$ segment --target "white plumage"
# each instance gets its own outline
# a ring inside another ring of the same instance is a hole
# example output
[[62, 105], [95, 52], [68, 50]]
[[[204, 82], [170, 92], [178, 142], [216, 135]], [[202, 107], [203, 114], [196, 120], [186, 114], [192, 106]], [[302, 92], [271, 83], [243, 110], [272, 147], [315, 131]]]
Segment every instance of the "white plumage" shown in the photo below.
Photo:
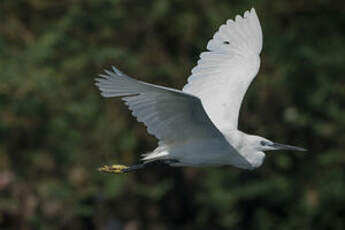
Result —
[[238, 117], [243, 97], [247, 89], [259, 70], [260, 62], [259, 54], [262, 48], [262, 33], [259, 21], [254, 9], [245, 12], [244, 17], [236, 16], [235, 21], [229, 19], [226, 24], [222, 25], [209, 42], [207, 46], [208, 51], [202, 53], [198, 62], [182, 91], [146, 83], [129, 77], [113, 67], [113, 72], [105, 70], [106, 74], [96, 79], [96, 84], [104, 97], [121, 97], [137, 119], [146, 124], [148, 132], [160, 140], [157, 148], [151, 153], [144, 155], [143, 162], [149, 162], [159, 160], [165, 160], [172, 166], [192, 166], [197, 167], [231, 165], [246, 169], [253, 169], [260, 166], [263, 162], [265, 155], [262, 151], [281, 149], [302, 151], [302, 148], [278, 144], [261, 137], [247, 134], [237, 130]]
[[222, 25], [209, 42], [207, 46], [208, 51], [201, 54], [197, 65], [192, 71], [192, 75], [188, 78], [188, 82], [183, 89], [183, 91], [190, 93], [199, 97], [202, 101], [206, 111], [210, 118], [220, 130], [233, 129], [237, 129], [238, 116], [242, 100], [248, 87], [258, 72], [260, 64], [260, 59], [259, 55], [262, 48], [262, 34], [260, 24], [254, 9], [250, 11], [246, 11], [243, 18], [240, 16], [236, 16], [236, 21], [228, 20], [226, 24]]

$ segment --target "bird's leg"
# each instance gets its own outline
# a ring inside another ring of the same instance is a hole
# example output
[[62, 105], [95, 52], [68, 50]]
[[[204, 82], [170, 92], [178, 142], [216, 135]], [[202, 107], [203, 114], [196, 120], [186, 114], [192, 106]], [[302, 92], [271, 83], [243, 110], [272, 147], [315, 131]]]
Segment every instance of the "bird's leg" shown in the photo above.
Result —
[[142, 163], [134, 165], [133, 165], [122, 170], [123, 173], [127, 173], [135, 171], [142, 169], [143, 169], [148, 166], [147, 163]]
[[159, 160], [148, 162], [146, 162], [130, 166], [120, 165], [111, 165], [109, 166], [105, 165], [97, 170], [107, 173], [119, 174], [131, 172], [146, 168], [147, 167], [154, 165], [161, 164], [165, 164], [174, 163], [178, 161], [176, 160], [166, 159], [168, 160]]

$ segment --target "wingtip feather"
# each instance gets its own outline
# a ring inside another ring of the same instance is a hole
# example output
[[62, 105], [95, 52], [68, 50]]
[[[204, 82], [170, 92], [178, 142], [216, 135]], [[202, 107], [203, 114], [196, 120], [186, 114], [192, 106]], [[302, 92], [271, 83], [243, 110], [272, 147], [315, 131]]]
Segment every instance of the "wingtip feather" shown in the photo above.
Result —
[[245, 55], [247, 52], [250, 56], [251, 53], [260, 54], [262, 47], [262, 33], [260, 23], [254, 8], [249, 11], [248, 10], [244, 12], [243, 17], [240, 15], [236, 15], [234, 20], [228, 19], [225, 24], [220, 26], [218, 31], [214, 35], [213, 39], [211, 39], [207, 45], [207, 49], [211, 51], [226, 52], [239, 52]]

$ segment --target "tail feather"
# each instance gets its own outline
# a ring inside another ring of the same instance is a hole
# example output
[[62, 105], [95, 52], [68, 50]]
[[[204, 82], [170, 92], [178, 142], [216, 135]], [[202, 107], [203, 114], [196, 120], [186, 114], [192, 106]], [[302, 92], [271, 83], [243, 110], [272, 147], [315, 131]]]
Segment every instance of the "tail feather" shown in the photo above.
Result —
[[142, 159], [140, 160], [145, 161], [150, 161], [161, 160], [168, 159], [168, 157], [169, 153], [164, 145], [160, 145], [160, 146], [156, 148], [153, 152], [145, 153], [141, 155]]
[[168, 152], [152, 152], [148, 154], [144, 154], [140, 155], [142, 156], [142, 161], [151, 161], [167, 159], [168, 154], [169, 156]]

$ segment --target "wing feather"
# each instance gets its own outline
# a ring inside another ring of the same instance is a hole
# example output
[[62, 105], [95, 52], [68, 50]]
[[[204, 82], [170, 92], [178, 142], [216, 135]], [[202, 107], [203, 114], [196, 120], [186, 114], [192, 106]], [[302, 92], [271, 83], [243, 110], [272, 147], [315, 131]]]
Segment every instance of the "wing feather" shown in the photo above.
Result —
[[192, 69], [192, 74], [188, 79], [188, 83], [184, 86], [183, 91], [194, 95], [200, 98], [205, 109], [209, 117], [219, 130], [232, 129], [237, 129], [239, 112], [243, 98], [247, 89], [259, 70], [260, 63], [260, 59], [259, 55], [262, 48], [262, 32], [259, 20], [254, 9], [244, 12], [244, 17], [237, 15], [234, 21], [230, 19], [223, 25], [219, 29], [208, 43], [207, 47], [208, 51], [201, 53], [197, 66]]
[[150, 84], [130, 78], [114, 67], [113, 72], [106, 70], [106, 75], [100, 74], [100, 78], [96, 78], [96, 86], [100, 89], [101, 93], [104, 97], [121, 97], [137, 119], [145, 124], [149, 133], [155, 136], [163, 143], [168, 144], [180, 143], [195, 138], [224, 138], [211, 121], [202, 106], [200, 99], [194, 96], [184, 92], [165, 87]]

